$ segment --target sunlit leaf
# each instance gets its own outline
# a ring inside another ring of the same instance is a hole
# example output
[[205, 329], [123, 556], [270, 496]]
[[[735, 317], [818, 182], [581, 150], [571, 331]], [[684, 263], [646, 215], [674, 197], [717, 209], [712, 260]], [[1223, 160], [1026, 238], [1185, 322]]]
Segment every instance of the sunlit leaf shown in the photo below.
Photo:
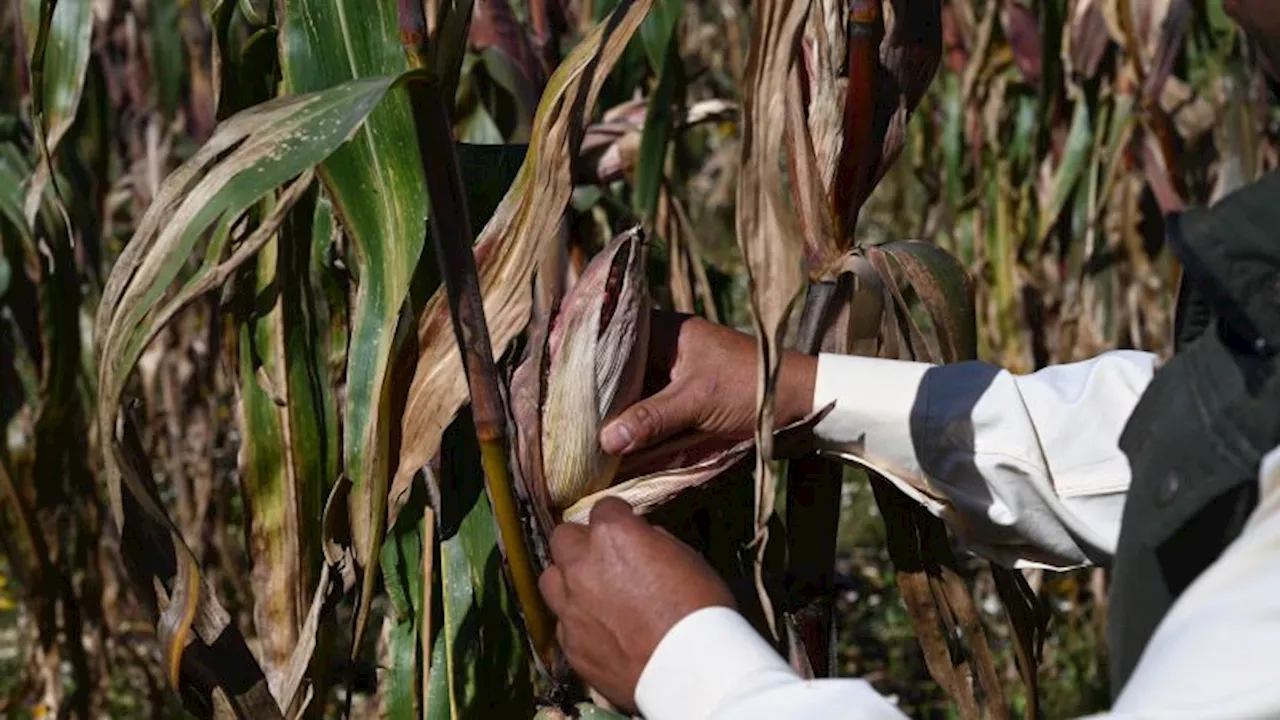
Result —
[[942, 362], [956, 362], [977, 357], [977, 338], [973, 284], [967, 272], [950, 254], [935, 245], [923, 242], [901, 241], [875, 248], [871, 252], [884, 253], [901, 268], [904, 277], [920, 301], [932, 322], [932, 330], [938, 340]]

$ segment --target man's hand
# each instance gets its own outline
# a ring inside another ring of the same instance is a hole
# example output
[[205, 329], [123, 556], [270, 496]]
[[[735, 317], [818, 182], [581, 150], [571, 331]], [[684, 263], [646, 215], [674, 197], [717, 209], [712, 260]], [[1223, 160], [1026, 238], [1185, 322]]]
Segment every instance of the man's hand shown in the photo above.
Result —
[[[603, 429], [600, 440], [603, 449], [610, 454], [629, 454], [685, 432], [697, 432], [735, 441], [748, 439], [754, 431], [757, 375], [757, 344], [751, 336], [697, 317], [655, 311], [651, 321], [650, 356], [648, 370], [650, 388], [659, 388], [656, 393], [626, 409]], [[801, 419], [811, 411], [817, 358], [788, 350], [782, 359], [775, 403], [776, 425], [780, 427]]]
[[552, 563], [540, 578], [539, 587], [558, 620], [557, 638], [570, 664], [594, 688], [618, 706], [635, 708], [635, 689], [645, 665], [663, 637], [680, 620], [699, 609], [715, 606], [734, 607], [734, 600], [725, 584], [697, 553], [660, 528], [656, 528], [634, 514], [627, 502], [614, 498], [604, 498], [593, 506], [589, 526], [561, 524], [549, 538]]

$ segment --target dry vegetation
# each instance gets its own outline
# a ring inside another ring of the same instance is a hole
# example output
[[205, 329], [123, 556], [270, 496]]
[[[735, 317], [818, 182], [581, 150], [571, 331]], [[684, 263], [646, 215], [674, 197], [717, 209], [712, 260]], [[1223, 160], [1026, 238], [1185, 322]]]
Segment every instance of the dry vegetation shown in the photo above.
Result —
[[[561, 664], [530, 583], [557, 507], [549, 506], [541, 460], [552, 422], [545, 387], [515, 368], [573, 364], [547, 335], [551, 314], [603, 303], [603, 283], [579, 282], [608, 240], [638, 223], [647, 231], [648, 264], [627, 277], [628, 301], [698, 313], [758, 333], [764, 369], [781, 345], [940, 361], [979, 357], [1021, 372], [1123, 346], [1166, 353], [1177, 269], [1162, 242], [1160, 216], [1186, 205], [1209, 203], [1275, 165], [1276, 116], [1249, 47], [1215, 0], [710, 0], [692, 5], [669, 0], [456, 0], [11, 0], [0, 5], [0, 533], [0, 715], [110, 717], [338, 715], [559, 718], [560, 709], [603, 718]], [[766, 415], [755, 443], [667, 459], [620, 491], [698, 547], [727, 575], [755, 622], [802, 666], [819, 674], [864, 675], [918, 717], [1069, 716], [1105, 705], [1105, 579], [1100, 571], [1025, 577], [953, 553], [942, 529], [878, 478], [799, 454]], [[826, 667], [832, 597], [838, 636], [834, 667]], [[630, 349], [631, 336], [592, 352], [602, 358]]]

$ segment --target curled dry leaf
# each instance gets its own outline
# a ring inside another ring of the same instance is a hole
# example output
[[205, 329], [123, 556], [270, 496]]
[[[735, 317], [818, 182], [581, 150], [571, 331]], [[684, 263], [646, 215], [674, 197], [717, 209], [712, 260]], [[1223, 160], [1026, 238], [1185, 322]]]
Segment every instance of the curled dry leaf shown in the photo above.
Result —
[[[606, 111], [601, 122], [590, 125], [584, 137], [575, 174], [580, 182], [606, 184], [628, 177], [634, 172], [638, 158], [645, 116], [648, 109], [648, 99], [638, 98]], [[719, 99], [697, 101], [687, 109], [684, 117], [676, 119], [676, 129], [683, 129], [707, 122], [716, 122], [731, 118], [737, 110], [735, 103]]]
[[1112, 43], [1112, 39], [1108, 32], [1100, 0], [1079, 0], [1072, 8], [1068, 26], [1065, 32], [1066, 47], [1064, 53], [1068, 72], [1079, 79], [1095, 77], [1106, 51]]
[[1035, 8], [1014, 0], [1003, 4], [1002, 24], [1017, 66], [1025, 81], [1033, 85], [1038, 85], [1042, 76], [1043, 62], [1043, 40], [1040, 33], [1040, 22]]
[[[856, 217], [864, 202], [902, 152], [908, 121], [929, 87], [940, 61], [942, 48], [942, 6], [939, 0], [859, 0], [850, 6], [825, 0], [815, 3], [806, 28], [805, 73], [808, 82], [791, 91], [792, 98], [807, 99], [807, 126], [815, 164], [813, 169], [830, 201], [836, 243], [830, 247], [806, 233], [811, 276], [834, 264], [854, 244]], [[793, 158], [803, 153], [802, 139], [796, 134], [800, 123], [792, 119], [788, 132]], [[807, 210], [803, 215], [806, 232], [821, 226]]]
[[905, 143], [907, 123], [932, 82], [941, 58], [941, 0], [889, 0], [885, 15], [885, 38], [880, 49], [880, 59], [889, 80], [882, 83], [882, 96], [877, 98], [877, 123], [884, 123], [881, 156], [874, 175], [875, 183], [879, 182], [900, 154]]

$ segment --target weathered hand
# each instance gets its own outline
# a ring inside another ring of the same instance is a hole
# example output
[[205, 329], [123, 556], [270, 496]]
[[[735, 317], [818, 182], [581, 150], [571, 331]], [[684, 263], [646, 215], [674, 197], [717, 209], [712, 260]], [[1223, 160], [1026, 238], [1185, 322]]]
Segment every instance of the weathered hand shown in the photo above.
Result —
[[734, 600], [726, 585], [695, 551], [633, 513], [626, 501], [605, 497], [592, 508], [589, 526], [566, 524], [559, 526], [549, 539], [552, 562], [539, 580], [540, 590], [558, 619], [557, 638], [570, 664], [594, 688], [618, 706], [635, 708], [635, 689], [645, 665], [663, 637], [680, 620], [699, 609], [715, 606], [734, 607]]
[[[615, 454], [632, 453], [688, 431], [736, 441], [749, 438], [754, 431], [757, 375], [757, 353], [755, 340], [748, 335], [697, 317], [655, 310], [650, 323], [651, 330], [648, 386], [657, 392], [626, 409], [602, 430], [600, 442], [606, 452]], [[810, 412], [817, 358], [788, 350], [782, 359], [775, 405], [776, 425], [781, 426], [801, 419]]]

